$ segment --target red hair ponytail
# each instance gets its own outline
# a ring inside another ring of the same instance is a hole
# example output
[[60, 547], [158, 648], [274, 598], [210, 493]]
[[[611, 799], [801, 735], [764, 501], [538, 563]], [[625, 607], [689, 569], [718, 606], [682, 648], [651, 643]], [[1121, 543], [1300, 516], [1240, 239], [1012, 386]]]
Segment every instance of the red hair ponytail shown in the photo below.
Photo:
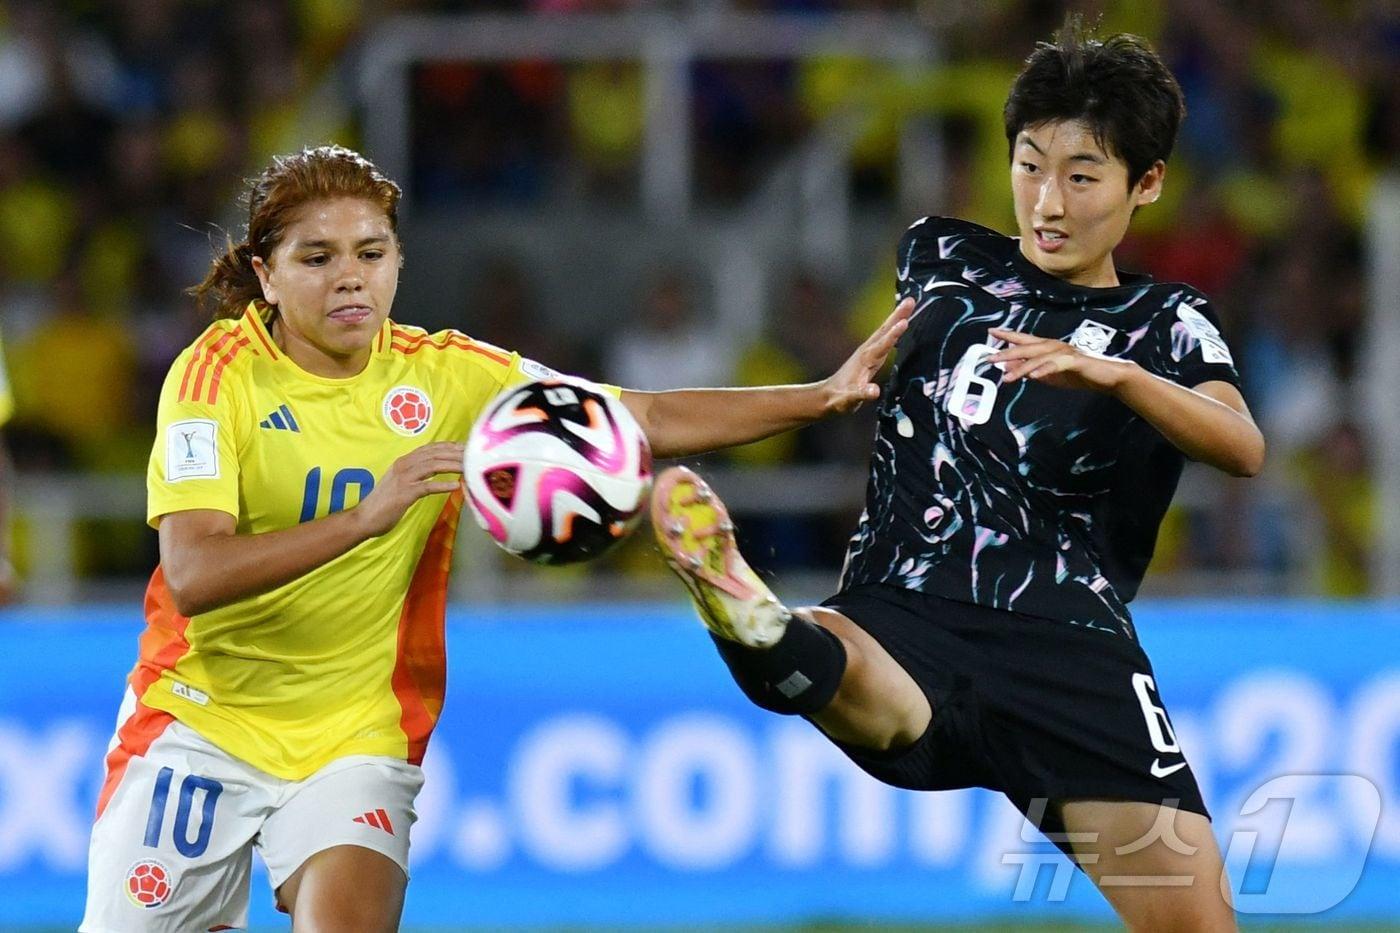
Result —
[[230, 239], [223, 254], [215, 256], [203, 282], [187, 290], [203, 309], [213, 305], [213, 318], [239, 318], [250, 302], [262, 302], [262, 287], [251, 263], [255, 255], [267, 261], [283, 238], [292, 213], [308, 202], [339, 197], [363, 198], [377, 204], [385, 213], [397, 237], [397, 209], [402, 191], [372, 163], [354, 151], [334, 144], [306, 149], [289, 156], [279, 156], [257, 177], [249, 180], [244, 195], [249, 211], [245, 240], [236, 244]]

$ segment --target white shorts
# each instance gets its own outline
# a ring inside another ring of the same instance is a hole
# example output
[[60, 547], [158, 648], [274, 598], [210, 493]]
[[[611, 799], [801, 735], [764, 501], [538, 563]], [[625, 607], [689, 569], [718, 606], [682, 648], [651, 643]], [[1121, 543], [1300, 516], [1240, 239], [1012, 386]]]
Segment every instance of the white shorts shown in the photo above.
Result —
[[[245, 928], [247, 919], [252, 850], [255, 845], [267, 865], [273, 892], [313, 854], [338, 845], [358, 845], [391, 857], [407, 873], [409, 830], [416, 817], [413, 805], [423, 781], [421, 768], [401, 760], [375, 756], [352, 756], [336, 760], [300, 782], [275, 778], [224, 752], [178, 721], [170, 721], [141, 756], [132, 755], [94, 826], [90, 845], [87, 900], [81, 933], [126, 933], [130, 931], [203, 931]], [[137, 708], [133, 697], [128, 693], [119, 725]]]

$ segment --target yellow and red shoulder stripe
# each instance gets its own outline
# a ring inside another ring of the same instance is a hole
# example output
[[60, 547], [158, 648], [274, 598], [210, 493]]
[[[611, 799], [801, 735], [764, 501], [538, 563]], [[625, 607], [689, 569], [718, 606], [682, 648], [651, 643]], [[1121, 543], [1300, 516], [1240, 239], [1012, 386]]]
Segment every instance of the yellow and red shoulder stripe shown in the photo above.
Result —
[[255, 355], [259, 353], [243, 330], [244, 326], [240, 324], [229, 329], [211, 328], [197, 342], [184, 371], [179, 394], [179, 401], [193, 401], [214, 404], [217, 400], [219, 388], [224, 370], [245, 348]]
[[411, 355], [425, 348], [429, 348], [437, 350], [458, 349], [481, 355], [503, 366], [509, 366], [511, 361], [509, 356], [488, 345], [480, 343], [457, 331], [449, 330], [432, 335], [423, 330], [394, 326], [392, 330], [392, 349], [407, 355]]

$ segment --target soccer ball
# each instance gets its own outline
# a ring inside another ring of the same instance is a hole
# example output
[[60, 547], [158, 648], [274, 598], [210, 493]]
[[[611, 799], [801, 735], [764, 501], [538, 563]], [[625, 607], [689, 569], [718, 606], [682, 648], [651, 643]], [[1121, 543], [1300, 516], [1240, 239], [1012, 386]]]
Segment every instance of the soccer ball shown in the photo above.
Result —
[[597, 387], [576, 381], [559, 378], [525, 384], [505, 391], [489, 405], [473, 427], [465, 447], [464, 476], [468, 501], [478, 523], [503, 549], [524, 559], [543, 564], [569, 564], [597, 557], [622, 540], [635, 527], [643, 513], [652, 479], [651, 451], [644, 434], [624, 405]]

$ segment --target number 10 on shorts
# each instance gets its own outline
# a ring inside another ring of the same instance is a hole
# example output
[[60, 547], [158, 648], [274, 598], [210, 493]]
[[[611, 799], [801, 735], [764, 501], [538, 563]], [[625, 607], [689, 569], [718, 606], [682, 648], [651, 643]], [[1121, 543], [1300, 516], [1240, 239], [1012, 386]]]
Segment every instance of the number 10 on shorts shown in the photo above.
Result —
[[[197, 858], [206, 851], [212, 834], [216, 805], [223, 788], [218, 780], [189, 774], [181, 782], [176, 813], [172, 830], [175, 849], [186, 858]], [[144, 840], [147, 847], [159, 847], [174, 773], [173, 768], [165, 767], [158, 772], [153, 791]], [[190, 821], [198, 791], [203, 791], [199, 828], [195, 839], [189, 840]]]

